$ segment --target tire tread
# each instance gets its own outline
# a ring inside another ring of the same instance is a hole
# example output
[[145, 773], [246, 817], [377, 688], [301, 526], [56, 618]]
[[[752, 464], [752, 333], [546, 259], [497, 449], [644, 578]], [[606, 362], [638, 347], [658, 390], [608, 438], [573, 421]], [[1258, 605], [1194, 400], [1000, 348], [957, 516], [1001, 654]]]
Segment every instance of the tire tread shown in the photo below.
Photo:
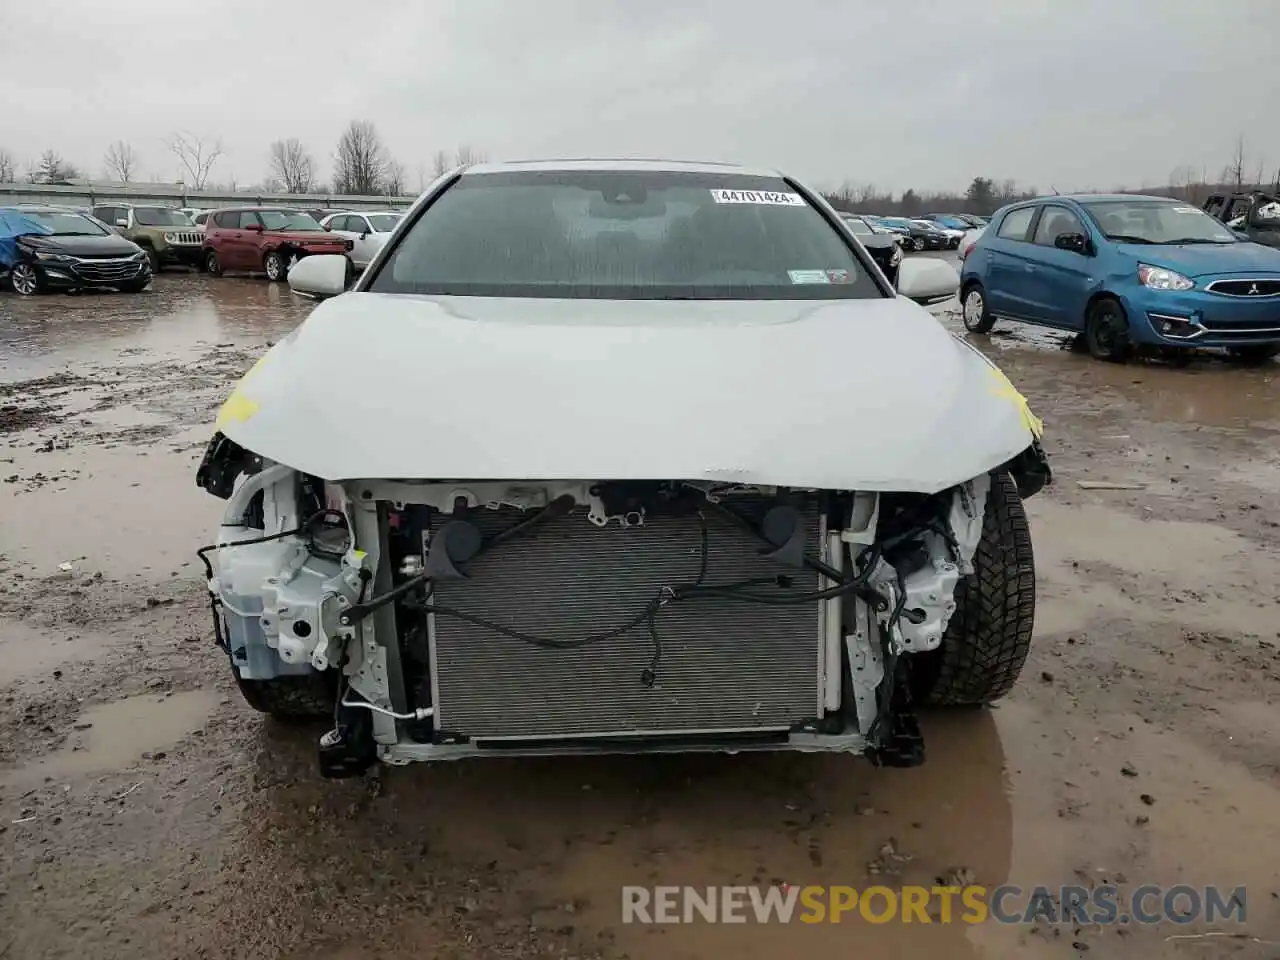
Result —
[[928, 702], [941, 705], [983, 705], [1007, 695], [1016, 682], [1028, 656], [1033, 633], [1036, 591], [1033, 549], [1027, 515], [1013, 479], [1006, 473], [993, 474], [984, 516], [982, 534], [973, 558], [974, 573], [959, 582], [955, 596], [957, 606], [937, 654], [937, 674], [925, 696]]

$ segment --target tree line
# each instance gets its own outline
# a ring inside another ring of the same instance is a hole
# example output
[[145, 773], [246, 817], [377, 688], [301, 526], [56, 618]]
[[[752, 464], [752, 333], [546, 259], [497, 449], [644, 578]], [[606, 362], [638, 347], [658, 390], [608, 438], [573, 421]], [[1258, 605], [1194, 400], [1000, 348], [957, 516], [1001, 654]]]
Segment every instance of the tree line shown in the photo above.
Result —
[[[453, 151], [437, 151], [428, 162], [418, 164], [411, 177], [403, 164], [393, 158], [372, 121], [352, 120], [339, 137], [333, 156], [333, 180], [322, 182], [314, 154], [297, 138], [274, 140], [267, 153], [267, 177], [252, 187], [265, 192], [403, 196], [419, 193], [433, 179], [456, 166], [487, 160], [484, 152], [465, 145]], [[1041, 195], [1034, 186], [1023, 188], [1015, 181], [980, 177], [975, 177], [964, 192], [905, 190], [899, 194], [878, 189], [875, 185], [846, 183], [823, 194], [837, 209], [870, 214], [916, 216], [925, 213], [964, 213], [988, 215], [1005, 204]], [[1199, 171], [1185, 165], [1174, 168], [1164, 186], [1118, 187], [1111, 192], [1168, 195], [1201, 206], [1211, 193], [1270, 188], [1280, 194], [1280, 167], [1267, 184], [1265, 158], [1250, 159], [1244, 136], [1238, 136], [1229, 159], [1213, 181], [1204, 166]], [[184, 183], [193, 190], [240, 188], [235, 182], [209, 184], [224, 151], [220, 140], [177, 131], [165, 139], [165, 147], [184, 172]], [[82, 168], [49, 149], [25, 166], [20, 178], [31, 183], [59, 183], [83, 179]], [[102, 160], [108, 177], [124, 184], [140, 180], [143, 160], [131, 144], [120, 139], [109, 146]], [[12, 153], [0, 147], [0, 184], [20, 180], [18, 165]]]
[[[434, 178], [460, 165], [485, 161], [485, 152], [466, 145], [451, 151], [438, 150], [427, 163], [419, 163], [413, 173], [413, 183], [404, 165], [393, 157], [372, 121], [352, 120], [338, 138], [333, 156], [332, 181], [322, 180], [315, 156], [297, 137], [272, 141], [267, 152], [265, 178], [251, 187], [265, 192], [300, 193], [326, 192], [342, 195], [415, 196]], [[172, 133], [164, 142], [165, 149], [176, 161], [183, 174], [183, 182], [190, 190], [220, 189], [235, 190], [250, 187], [234, 182], [211, 182], [225, 153], [221, 140], [184, 131]], [[81, 166], [63, 158], [56, 150], [47, 150], [20, 170], [14, 155], [0, 145], [0, 183], [24, 181], [35, 184], [67, 183], [87, 178]], [[108, 146], [101, 163], [108, 179], [127, 184], [141, 181], [144, 162], [138, 151], [127, 141], [119, 140]], [[166, 178], [148, 176], [150, 182], [164, 182]]]
[[[1022, 189], [1014, 180], [997, 181], [991, 178], [975, 177], [964, 192], [919, 192], [911, 188], [899, 194], [883, 191], [870, 184], [855, 186], [847, 182], [837, 189], [823, 194], [836, 209], [853, 212], [911, 217], [926, 213], [962, 213], [989, 215], [1008, 203], [1032, 198], [1042, 195], [1033, 185]], [[1280, 195], [1280, 168], [1276, 168], [1268, 181], [1265, 156], [1250, 158], [1245, 138], [1238, 136], [1230, 157], [1213, 180], [1205, 166], [1198, 170], [1186, 165], [1178, 166], [1170, 173], [1166, 183], [1159, 186], [1117, 187], [1107, 192], [1121, 194], [1140, 194], [1175, 197], [1199, 207], [1214, 193], [1246, 192], [1252, 190], [1270, 190]]]

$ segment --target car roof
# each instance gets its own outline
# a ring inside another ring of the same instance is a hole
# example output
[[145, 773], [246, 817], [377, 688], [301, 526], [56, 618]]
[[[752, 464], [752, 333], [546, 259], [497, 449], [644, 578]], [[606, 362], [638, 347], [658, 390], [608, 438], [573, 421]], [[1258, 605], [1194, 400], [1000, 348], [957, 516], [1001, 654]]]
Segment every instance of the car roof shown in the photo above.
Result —
[[69, 206], [46, 204], [36, 204], [24, 203], [2, 208], [22, 213], [66, 213], [84, 215], [82, 211]]
[[1144, 202], [1171, 202], [1185, 205], [1185, 202], [1173, 197], [1129, 194], [1071, 194], [1060, 196], [1056, 195], [1036, 198], [1036, 202], [1049, 202], [1055, 200], [1068, 200], [1083, 204], [1088, 204], [1094, 202], [1114, 202], [1121, 201]]
[[747, 176], [777, 177], [782, 175], [776, 170], [762, 167], [750, 167], [732, 163], [662, 159], [632, 159], [576, 158], [568, 159], [526, 160], [520, 161], [478, 164], [465, 168], [463, 175], [509, 172], [554, 171], [669, 172], [732, 174]]

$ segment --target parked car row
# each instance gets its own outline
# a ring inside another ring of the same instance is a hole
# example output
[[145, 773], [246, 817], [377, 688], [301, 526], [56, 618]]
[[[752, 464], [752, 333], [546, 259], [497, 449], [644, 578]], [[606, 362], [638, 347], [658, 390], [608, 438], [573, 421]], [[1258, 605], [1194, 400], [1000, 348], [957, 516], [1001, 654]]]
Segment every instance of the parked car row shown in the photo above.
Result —
[[[235, 271], [265, 274], [269, 280], [282, 281], [299, 258], [318, 253], [339, 253], [348, 258], [352, 275], [368, 266], [402, 218], [402, 212], [391, 210], [303, 210], [263, 206], [232, 207], [207, 210], [124, 203], [104, 203], [88, 209], [29, 204], [0, 209], [0, 278], [22, 296], [54, 289], [79, 290], [97, 286], [136, 291], [144, 288], [154, 274], [171, 265], [193, 267], [215, 275]], [[146, 266], [143, 273], [132, 268], [140, 261]], [[84, 265], [86, 259], [105, 262]]]
[[919, 251], [955, 250], [959, 248], [966, 233], [985, 224], [985, 218], [972, 215], [946, 214], [927, 214], [914, 218], [858, 214], [869, 224], [895, 234], [904, 248]]
[[94, 217], [70, 208], [51, 206], [25, 205], [20, 207], [0, 208], [0, 278], [20, 296], [31, 296], [47, 290], [80, 290], [105, 287], [137, 293], [146, 287], [152, 276], [151, 260], [147, 251], [133, 241], [116, 233]]
[[[966, 253], [960, 290], [965, 328], [983, 334], [1003, 319], [1078, 332], [1095, 358], [1122, 362], [1137, 349], [1153, 350], [1173, 360], [1186, 360], [1198, 347], [1222, 348], [1241, 362], [1264, 361], [1280, 353], [1280, 249], [1258, 243], [1186, 202], [1166, 197], [1119, 195], [1080, 195], [1040, 198], [1003, 207]], [[1266, 200], [1252, 204], [1246, 216], [1265, 223]]]

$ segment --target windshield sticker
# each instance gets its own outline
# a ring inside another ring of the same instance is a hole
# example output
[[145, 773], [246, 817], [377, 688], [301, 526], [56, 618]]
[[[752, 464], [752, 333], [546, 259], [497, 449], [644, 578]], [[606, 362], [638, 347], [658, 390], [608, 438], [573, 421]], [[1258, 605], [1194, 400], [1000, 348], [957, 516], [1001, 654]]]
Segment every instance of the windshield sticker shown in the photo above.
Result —
[[826, 275], [830, 283], [835, 284], [848, 284], [853, 282], [853, 277], [850, 271], [846, 269], [832, 269], [826, 271]]
[[797, 193], [744, 190], [720, 189], [711, 189], [712, 200], [718, 204], [752, 204], [798, 206], [805, 206], [805, 200]]
[[1174, 212], [1185, 214], [1196, 214], [1202, 212], [1196, 208], [1189, 206], [1176, 206], [1172, 208]]
[[788, 274], [793, 284], [827, 284], [832, 282], [828, 275], [828, 271], [820, 270], [789, 270]]

